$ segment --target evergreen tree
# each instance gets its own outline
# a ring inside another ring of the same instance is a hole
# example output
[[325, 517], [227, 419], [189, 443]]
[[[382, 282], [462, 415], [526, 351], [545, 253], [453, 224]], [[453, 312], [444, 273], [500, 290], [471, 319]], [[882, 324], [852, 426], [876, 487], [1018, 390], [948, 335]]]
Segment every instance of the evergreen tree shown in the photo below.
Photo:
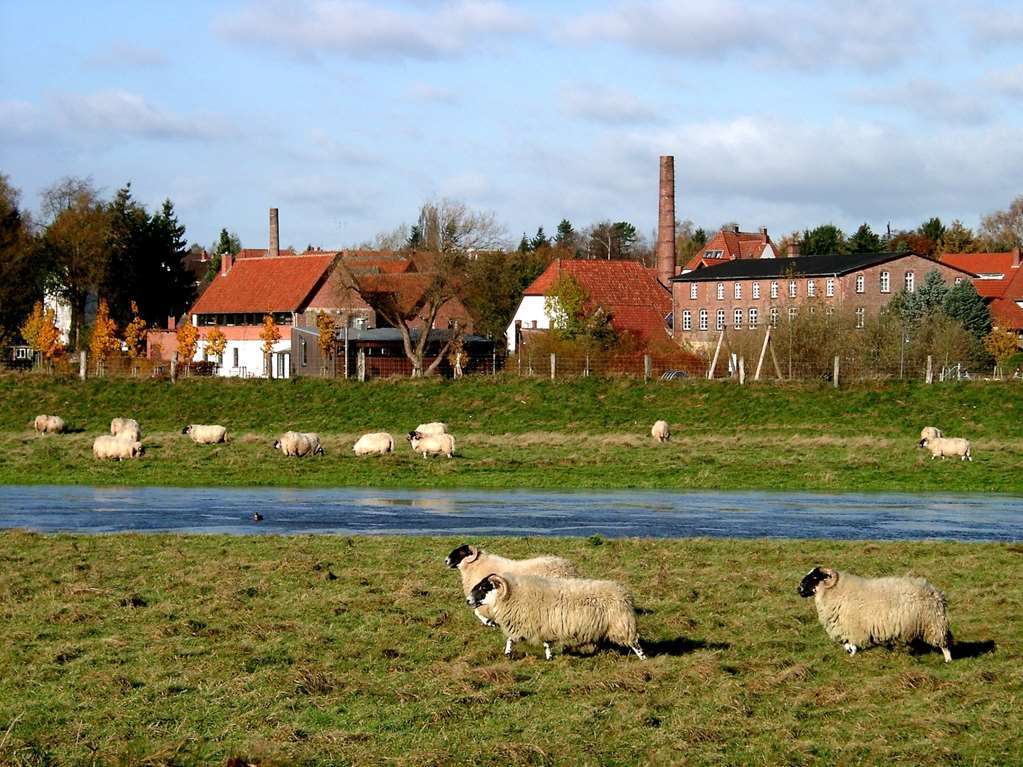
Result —
[[558, 247], [569, 249], [574, 249], [576, 244], [576, 233], [568, 219], [562, 219], [558, 225], [555, 238], [555, 242]]
[[940, 243], [945, 233], [945, 229], [939, 217], [933, 217], [925, 222], [919, 227], [919, 234], [923, 235], [935, 243]]
[[18, 333], [18, 329], [32, 310], [33, 305], [43, 294], [43, 286], [46, 270], [37, 241], [31, 230], [31, 222], [19, 206], [19, 192], [10, 185], [6, 176], [0, 173], [0, 345], [4, 345]]
[[800, 245], [800, 255], [824, 255], [845, 254], [847, 251], [845, 235], [839, 228], [831, 224], [826, 224], [804, 232]]
[[185, 265], [187, 242], [185, 238], [185, 228], [178, 220], [172, 202], [166, 198], [159, 213], [152, 216], [150, 228], [151, 256], [144, 261], [145, 266], [144, 273], [145, 280], [138, 293], [139, 314], [151, 324], [164, 320], [169, 316], [178, 316], [187, 309], [195, 298], [195, 287], [192, 275]]
[[976, 248], [975, 238], [972, 230], [964, 225], [957, 218], [949, 227], [944, 230], [942, 239], [939, 245], [940, 252], [951, 253], [957, 253], [974, 252]]
[[211, 282], [216, 275], [220, 271], [223, 254], [228, 254], [235, 256], [240, 252], [241, 248], [240, 240], [235, 233], [228, 233], [227, 228], [222, 228], [218, 240], [210, 249], [211, 256], [205, 277], [206, 283]]
[[927, 273], [916, 291], [922, 310], [926, 313], [932, 313], [942, 310], [944, 300], [949, 290], [940, 273], [935, 269]]
[[544, 248], [549, 247], [551, 241], [546, 237], [542, 224], [538, 229], [536, 235], [530, 240], [530, 248], [534, 251]]
[[944, 297], [942, 307], [945, 314], [961, 323], [972, 335], [979, 339], [991, 332], [992, 322], [987, 305], [977, 292], [972, 282], [968, 279], [964, 279], [949, 289]]
[[130, 182], [117, 191], [113, 200], [108, 206], [107, 250], [108, 260], [99, 291], [107, 299], [110, 316], [117, 325], [125, 325], [131, 320], [130, 305], [132, 300], [139, 300], [143, 315], [147, 320], [146, 303], [138, 293], [146, 281], [144, 259], [150, 257], [150, 218], [144, 208], [133, 199]]
[[519, 253], [523, 253], [523, 254], [531, 252], [530, 242], [525, 233], [523, 231], [522, 237], [519, 244], [517, 249]]
[[863, 223], [849, 239], [847, 243], [847, 251], [854, 254], [869, 253], [879, 253], [884, 251], [885, 245], [880, 236], [874, 233], [871, 228], [867, 223]]
[[423, 240], [422, 228], [418, 223], [412, 225], [410, 228], [407, 240], [407, 248], [414, 249], [421, 247]]

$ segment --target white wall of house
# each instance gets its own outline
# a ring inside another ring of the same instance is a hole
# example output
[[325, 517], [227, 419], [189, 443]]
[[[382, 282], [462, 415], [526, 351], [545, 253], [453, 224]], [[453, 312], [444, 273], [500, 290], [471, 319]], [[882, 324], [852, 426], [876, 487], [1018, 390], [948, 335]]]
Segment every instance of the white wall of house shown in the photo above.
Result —
[[545, 312], [545, 296], [528, 295], [523, 297], [510, 324], [507, 329], [506, 334], [509, 352], [514, 353], [516, 349], [515, 345], [516, 341], [515, 332], [516, 321], [521, 321], [523, 330], [533, 328], [546, 329], [550, 327], [549, 319]]
[[[228, 340], [223, 357], [223, 363], [217, 369], [216, 374], [225, 377], [264, 377], [266, 374], [261, 340]], [[277, 342], [274, 346], [271, 358], [272, 373], [274, 378], [289, 377], [291, 344], [289, 339]], [[193, 361], [203, 361], [205, 352], [205, 341], [200, 341]], [[210, 354], [209, 359], [214, 359]]]

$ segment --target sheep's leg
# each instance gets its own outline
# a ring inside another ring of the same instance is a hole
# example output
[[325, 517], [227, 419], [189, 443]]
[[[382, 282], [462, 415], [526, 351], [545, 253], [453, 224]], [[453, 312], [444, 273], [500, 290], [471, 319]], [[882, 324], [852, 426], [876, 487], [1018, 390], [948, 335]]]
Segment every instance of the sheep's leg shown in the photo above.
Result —
[[497, 624], [490, 619], [484, 616], [483, 616], [477, 608], [474, 612], [475, 616], [480, 620], [482, 624], [489, 627]]
[[636, 645], [630, 646], [630, 648], [637, 656], [641, 660], [646, 660], [646, 656], [638, 642]]
[[943, 654], [946, 663], [952, 662], [952, 656], [949, 647], [940, 647], [941, 651]]
[[544, 651], [545, 659], [549, 661], [553, 658], [553, 653], [550, 644], [547, 642], [543, 642]]
[[857, 646], [851, 643], [847, 642], [843, 644], [843, 646], [850, 656], [854, 656], [858, 650]]
[[512, 654], [512, 650], [513, 642], [511, 638], [507, 638], [504, 653], [505, 656], [510, 658]]

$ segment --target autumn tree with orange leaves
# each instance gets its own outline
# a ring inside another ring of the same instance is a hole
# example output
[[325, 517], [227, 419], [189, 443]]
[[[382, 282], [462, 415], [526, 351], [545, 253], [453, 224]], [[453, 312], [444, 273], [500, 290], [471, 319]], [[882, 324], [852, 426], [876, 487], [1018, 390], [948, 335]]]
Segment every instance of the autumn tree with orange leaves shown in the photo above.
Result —
[[124, 333], [124, 340], [128, 355], [135, 362], [145, 354], [145, 344], [148, 333], [145, 321], [140, 317], [138, 307], [136, 301], [131, 301], [130, 308], [133, 316], [130, 322], [126, 325]]
[[212, 355], [220, 362], [226, 349], [227, 341], [226, 337], [219, 327], [215, 327], [206, 334], [206, 350], [207, 354]]
[[262, 341], [262, 350], [264, 357], [265, 376], [270, 377], [271, 371], [270, 357], [274, 346], [281, 338], [280, 332], [275, 323], [271, 314], [268, 313], [264, 315], [262, 328], [260, 332], [260, 338]]
[[195, 355], [199, 338], [199, 330], [191, 323], [190, 318], [186, 317], [185, 321], [177, 328], [176, 335], [178, 347], [177, 352], [179, 363], [190, 366]]
[[21, 334], [31, 348], [40, 354], [43, 359], [51, 361], [61, 356], [66, 349], [60, 339], [60, 331], [56, 324], [55, 309], [43, 307], [43, 303], [40, 301], [35, 303], [32, 311], [20, 329]]
[[335, 318], [332, 314], [325, 312], [320, 312], [316, 318], [316, 323], [319, 334], [318, 340], [319, 344], [321, 364], [321, 373], [325, 373], [327, 368], [328, 362], [333, 358], [335, 350], [335, 340], [336, 322]]
[[98, 370], [102, 370], [105, 363], [111, 354], [120, 349], [120, 342], [117, 338], [117, 325], [110, 316], [108, 302], [104, 299], [100, 299], [91, 334], [89, 348], [90, 354]]

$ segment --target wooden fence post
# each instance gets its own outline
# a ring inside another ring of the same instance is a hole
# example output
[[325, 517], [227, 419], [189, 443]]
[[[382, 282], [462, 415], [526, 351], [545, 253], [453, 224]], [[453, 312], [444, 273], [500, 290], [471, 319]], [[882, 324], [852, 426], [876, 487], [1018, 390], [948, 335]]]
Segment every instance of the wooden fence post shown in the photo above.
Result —
[[779, 363], [776, 356], [773, 344], [769, 347], [770, 354], [776, 374], [778, 381], [784, 380]]
[[79, 368], [79, 377], [82, 381], [86, 379], [87, 365], [87, 354], [84, 349], [80, 351]]
[[556, 374], [556, 353], [552, 352], [550, 355], [550, 377], [552, 381], [555, 380]]
[[933, 382], [932, 355], [928, 355], [927, 360], [926, 375], [925, 380], [927, 384], [932, 384]]
[[365, 349], [359, 348], [357, 356], [357, 379], [361, 382], [365, 382], [367, 374], [366, 367], [366, 358]]
[[745, 370], [744, 357], [740, 355], [738, 361], [738, 373], [739, 381], [740, 385], [744, 385], [745, 381]]
[[589, 377], [590, 373], [590, 358], [588, 352], [585, 357], [585, 362], [584, 377]]
[[840, 366], [839, 355], [834, 355], [833, 374], [833, 385], [835, 389], [839, 388], [839, 370]]
[[710, 368], [707, 376], [708, 380], [712, 380], [713, 378], [721, 347], [724, 337], [724, 331], [722, 330], [717, 343]]
[[644, 354], [644, 383], [649, 382], [652, 376], [652, 359], [650, 354]]
[[496, 345], [492, 352], [492, 375], [496, 375], [497, 371], [496, 368]]
[[759, 357], [754, 376], [754, 381], [759, 381], [764, 360], [768, 345], [770, 341], [771, 333], [771, 328], [769, 324], [765, 333], [765, 337]]
[[175, 382], [177, 378], [177, 371], [178, 361], [176, 355], [171, 358], [170, 367], [170, 373], [171, 381]]

